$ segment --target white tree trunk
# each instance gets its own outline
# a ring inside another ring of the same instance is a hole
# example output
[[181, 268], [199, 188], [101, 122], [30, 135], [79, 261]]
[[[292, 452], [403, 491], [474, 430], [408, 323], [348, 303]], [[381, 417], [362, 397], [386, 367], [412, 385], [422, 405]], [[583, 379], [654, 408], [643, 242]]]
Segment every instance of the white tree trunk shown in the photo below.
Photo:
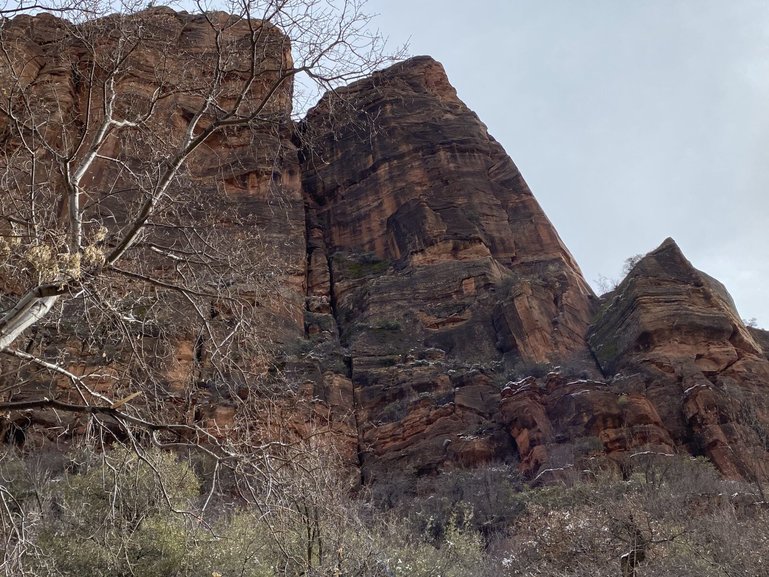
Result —
[[53, 307], [59, 298], [61, 294], [56, 294], [48, 296], [39, 296], [29, 295], [21, 300], [3, 319], [0, 329], [0, 350], [7, 349], [19, 336], [25, 330], [36, 323], [48, 313]]

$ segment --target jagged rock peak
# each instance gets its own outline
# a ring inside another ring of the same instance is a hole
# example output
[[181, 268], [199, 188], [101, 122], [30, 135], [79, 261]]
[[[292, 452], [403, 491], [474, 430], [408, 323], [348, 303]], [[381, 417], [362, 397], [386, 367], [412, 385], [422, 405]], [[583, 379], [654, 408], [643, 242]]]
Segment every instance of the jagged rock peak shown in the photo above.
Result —
[[[637, 264], [642, 266], [638, 272], [643, 271], [644, 276], [662, 276], [669, 275], [676, 278], [680, 275], [689, 275], [695, 277], [702, 273], [696, 269], [686, 257], [681, 249], [672, 237], [668, 237], [655, 249], [651, 251], [640, 260]], [[632, 270], [629, 276], [632, 276], [633, 272]]]
[[[430, 56], [422, 55], [410, 58], [375, 73], [369, 78], [363, 81], [361, 88], [368, 84], [375, 86], [384, 82], [399, 82], [410, 87], [415, 92], [423, 92], [439, 98], [444, 104], [451, 102], [464, 106], [457, 94], [456, 90], [450, 81], [443, 65]], [[356, 85], [351, 85], [351, 90], [359, 87]]]
[[650, 252], [637, 263], [638, 269], [634, 269], [627, 277], [631, 278], [637, 275], [672, 281], [688, 282], [695, 286], [706, 286], [719, 300], [721, 305], [727, 308], [731, 314], [739, 320], [739, 316], [734, 301], [726, 288], [721, 282], [693, 266], [673, 238], [668, 237], [657, 248]]
[[[360, 440], [369, 449], [363, 456], [364, 471], [385, 476], [393, 464], [411, 463], [425, 470], [440, 467], [445, 460], [470, 464], [483, 459], [502, 459], [511, 455], [510, 439], [493, 420], [501, 384], [516, 366], [569, 360], [595, 368], [584, 340], [596, 300], [577, 266], [506, 151], [489, 135], [486, 127], [457, 95], [441, 65], [430, 57], [417, 57], [392, 66], [337, 92], [342, 102], [330, 96], [309, 112], [301, 128], [313, 140], [303, 151], [303, 182], [308, 214], [308, 334], [337, 334], [349, 353], [350, 378], [356, 395]], [[486, 431], [466, 443], [457, 440], [471, 428]], [[444, 449], [447, 437], [453, 439], [450, 452]], [[485, 368], [483, 374], [469, 370], [474, 365]], [[333, 315], [337, 331], [329, 324], [327, 315]]]
[[[315, 122], [319, 121], [319, 116], [332, 113], [331, 107], [348, 104], [362, 105], [355, 97], [365, 97], [367, 101], [376, 98], [377, 87], [385, 87], [389, 91], [395, 89], [399, 92], [430, 95], [437, 98], [444, 104], [464, 105], [457, 95], [457, 91], [450, 82], [442, 64], [430, 56], [423, 55], [410, 58], [373, 73], [367, 77], [328, 93], [307, 113], [306, 118], [315, 117]], [[339, 99], [340, 94], [345, 98]]]
[[736, 349], [751, 354], [761, 354], [761, 349], [747, 330], [738, 315], [733, 301], [723, 284], [693, 266], [672, 238], [668, 238], [660, 246], [643, 257], [614, 291], [605, 297], [601, 313], [591, 329], [590, 343], [604, 370], [611, 371], [616, 369], [619, 361], [627, 361], [630, 355], [664, 346], [671, 347], [675, 342], [682, 354], [699, 355], [700, 363], [705, 363], [708, 355], [699, 350], [706, 343], [720, 343], [727, 349]]

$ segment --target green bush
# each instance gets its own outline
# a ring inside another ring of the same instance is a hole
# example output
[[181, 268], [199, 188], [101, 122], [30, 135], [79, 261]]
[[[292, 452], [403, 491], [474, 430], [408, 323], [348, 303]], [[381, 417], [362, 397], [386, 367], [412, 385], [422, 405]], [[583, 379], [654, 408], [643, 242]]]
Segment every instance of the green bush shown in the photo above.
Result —
[[54, 510], [50, 512], [51, 521], [41, 532], [39, 538], [41, 548], [59, 574], [65, 576], [100, 575], [141, 575], [145, 577], [167, 577], [186, 574], [185, 561], [188, 557], [188, 543], [191, 537], [184, 514], [171, 515], [168, 511], [188, 509], [199, 495], [199, 481], [188, 464], [179, 460], [171, 453], [156, 451], [140, 453], [120, 446], [105, 454], [89, 456], [86, 461], [79, 464], [80, 472], [66, 475], [58, 481], [52, 495]]

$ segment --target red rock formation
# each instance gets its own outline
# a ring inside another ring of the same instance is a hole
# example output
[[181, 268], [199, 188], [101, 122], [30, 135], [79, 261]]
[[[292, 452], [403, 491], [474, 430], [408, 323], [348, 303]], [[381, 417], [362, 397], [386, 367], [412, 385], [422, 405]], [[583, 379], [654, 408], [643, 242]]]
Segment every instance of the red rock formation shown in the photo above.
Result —
[[673, 241], [669, 239], [639, 262], [615, 291], [607, 296], [589, 337], [590, 344], [603, 369], [614, 374], [640, 373], [643, 386], [642, 393], [655, 409], [676, 445], [696, 453], [705, 453], [727, 475], [765, 478], [769, 472], [769, 394], [769, 363], [753, 335], [761, 336], [760, 332], [747, 330], [738, 316], [731, 298], [721, 283], [694, 268], [686, 259]]
[[[99, 298], [66, 299], [63, 316], [44, 318], [21, 346], [28, 351], [59, 362], [109, 398], [120, 398], [133, 383], [153, 383], [142, 399], [174, 414], [174, 418], [227, 428], [244, 388], [257, 388], [256, 382], [285, 350], [303, 338], [305, 225], [297, 149], [292, 143], [291, 102], [293, 88], [288, 81], [274, 90], [264, 109], [265, 121], [214, 133], [194, 152], [153, 215], [146, 233], [118, 263], [124, 270], [158, 280], [155, 285], [135, 281], [108, 269], [89, 284], [89, 292]], [[230, 103], [250, 70], [248, 42], [254, 28], [226, 14], [193, 15], [156, 7], [127, 17], [112, 16], [77, 26], [46, 14], [18, 17], [3, 23], [0, 83], [6, 95], [24, 89], [36, 115], [42, 113], [49, 142], [69, 155], [81, 134], [90, 135], [103, 117], [102, 83], [121, 39], [127, 45], [139, 38], [114, 79], [116, 119], [133, 119], [148, 111], [152, 94], [161, 94], [149, 123], [141, 130], [116, 129], [106, 142], [83, 184], [90, 209], [84, 220], [104, 224], [110, 229], [105, 244], [113, 243], [145, 198], [137, 187], [167, 165], [210, 84], [217, 41], [226, 48], [229, 71], [216, 94], [222, 107]], [[260, 37], [264, 70], [249, 87], [243, 112], [262, 102], [277, 72], [292, 63], [287, 38], [267, 23]], [[56, 203], [66, 207], [58, 162], [41, 151], [35, 164], [41, 180], [36, 206], [51, 228], [57, 226]], [[41, 395], [79, 400], [67, 379], [59, 378], [55, 390], [46, 390], [51, 376], [30, 364], [14, 377], [7, 372], [17, 361], [2, 357], [3, 390], [15, 379], [30, 378], [44, 390], [29, 385], [14, 392], [13, 401]], [[5, 155], [0, 161], [4, 170], [13, 170], [20, 144], [4, 115], [0, 115], [0, 137]], [[223, 355], [219, 342], [241, 349], [239, 371], [215, 370], [210, 358]], [[239, 312], [230, 309], [231, 300], [204, 296], [216, 291], [244, 291], [251, 296]], [[0, 282], [0, 311], [26, 289], [23, 285]], [[259, 327], [259, 335], [234, 336], [235, 316]], [[14, 213], [10, 203], [2, 205], [2, 217], [27, 218], [25, 211]], [[163, 284], [192, 288], [192, 293], [163, 290]], [[178, 266], [183, 254], [201, 266]], [[211, 112], [201, 116], [199, 130], [212, 122]], [[12, 82], [11, 65], [19, 76], [18, 86]], [[19, 163], [20, 181], [25, 182], [24, 165]], [[214, 28], [227, 23], [219, 39]], [[188, 296], [202, 293], [194, 306]]]
[[[291, 86], [282, 86], [271, 103], [269, 122], [212, 137], [190, 163], [187, 223], [229, 242], [237, 272], [216, 285], [248, 290], [256, 312], [255, 333], [239, 344], [241, 374], [214, 374], [204, 323], [183, 298], [170, 298], [151, 323], [143, 323], [139, 334], [95, 342], [85, 311], [70, 303], [59, 324], [41, 324], [28, 343], [30, 351], [59, 360], [97, 392], [119, 396], [121, 384], [136, 376], [136, 358], [157, 392], [156, 406], [225, 437], [238, 419], [268, 415], [264, 433], [316, 436], [320, 429], [369, 480], [403, 473], [420, 475], [499, 460], [517, 460], [528, 478], [546, 480], [597, 461], [614, 466], [647, 451], [707, 454], [726, 475], [769, 478], [769, 332], [744, 328], [723, 285], [692, 267], [670, 239], [639, 262], [618, 288], [598, 302], [512, 161], [452, 89], [440, 63], [420, 56], [377, 73], [322, 100], [297, 129], [289, 122]], [[19, 59], [28, 63], [21, 78], [44, 101], [56, 102], [45, 130], [60, 139], [81, 123], [86, 95], [78, 78], [92, 64], [81, 43], [63, 40], [64, 21], [42, 14], [6, 22], [3, 32]], [[212, 30], [203, 18], [159, 8], [139, 14], [150, 40], [136, 49], [130, 75], [121, 76], [122, 108], [145, 101], [160, 66], [169, 90], [189, 87], [213, 46]], [[59, 417], [43, 412], [10, 415], [4, 439], [17, 442], [34, 428], [54, 438], [61, 433]], [[170, 139], [182, 129], [197, 97], [179, 94], [163, 100], [160, 129]], [[298, 402], [254, 399], [257, 379], [277, 366]], [[43, 379], [28, 366], [14, 374], [3, 364], [0, 389], [11, 391], [9, 378], [30, 379], [53, 395], [66, 396], [72, 384], [65, 378]], [[142, 316], [155, 301], [109, 276], [110, 289], [128, 314]], [[126, 259], [132, 270], [171, 280], [177, 268], [145, 249]], [[144, 163], [151, 143], [116, 139], [106, 148], [129, 166]], [[234, 313], [224, 299], [210, 304], [208, 328], [227, 336]], [[95, 173], [91, 188], [119, 189], [122, 181], [113, 165], [104, 162]], [[271, 27], [265, 37], [275, 44], [264, 52], [275, 63], [291, 62], [284, 37]], [[133, 207], [130, 193], [105, 202], [118, 226]], [[91, 37], [103, 51], [111, 50], [110, 18]], [[19, 292], [18, 279], [1, 279], [3, 300]], [[264, 273], [265, 266], [281, 281], [253, 289]], [[6, 134], [0, 118], [0, 137], [7, 151], [19, 148]], [[83, 423], [72, 419], [68, 432], [84, 432]], [[272, 348], [251, 346], [261, 339], [274, 343]], [[111, 328], [105, 312], [95, 325]], [[255, 84], [252, 97], [258, 98], [265, 86]], [[41, 392], [30, 387], [16, 396]]]
[[[586, 357], [585, 336], [592, 312], [593, 295], [575, 263], [508, 156], [456, 94], [439, 62], [418, 56], [341, 90], [347, 109], [340, 117], [336, 102], [327, 98], [309, 113], [302, 129], [312, 145], [305, 151], [303, 181], [308, 204], [311, 239], [308, 278], [311, 294], [310, 312], [319, 312], [326, 299], [331, 304], [343, 346], [348, 347], [356, 395], [362, 454], [376, 456], [365, 461], [386, 469], [391, 460], [424, 472], [446, 460], [471, 463], [510, 455], [509, 438], [492, 421], [505, 371], [516, 365]], [[470, 377], [466, 367], [475, 362], [484, 367], [485, 376]], [[322, 331], [316, 314], [308, 321], [311, 334]]]
[[[356, 320], [341, 323], [346, 340], [353, 340], [354, 324], [377, 318], [394, 320], [403, 316], [402, 304], [409, 304], [411, 329], [450, 353], [487, 360], [498, 358], [500, 352], [528, 361], [540, 362], [584, 352], [584, 334], [591, 315], [590, 291], [573, 259], [532, 195], [514, 164], [478, 119], [457, 97], [440, 64], [429, 58], [419, 56], [342, 90], [351, 110], [349, 117], [333, 118], [328, 99], [309, 112], [304, 131], [312, 137], [312, 148], [306, 153], [304, 183], [318, 236], [322, 231], [326, 255], [331, 257], [335, 299], [341, 316], [349, 310]], [[359, 279], [376, 275], [377, 290], [362, 298]], [[479, 335], [468, 348], [467, 335]]]
[[766, 330], [748, 326], [747, 328], [754, 340], [762, 349], [765, 356], [769, 359], [769, 331]]
[[569, 379], [555, 371], [542, 380], [531, 377], [510, 384], [503, 390], [498, 419], [513, 436], [521, 461], [521, 471], [532, 479], [551, 471], [565, 471], [572, 474], [581, 470], [591, 458], [606, 453], [616, 462], [620, 462], [633, 452], [650, 450], [667, 453], [674, 451], [674, 443], [655, 408], [641, 392], [621, 392], [626, 389], [601, 380]]
[[606, 376], [602, 379], [571, 379], [560, 370], [541, 378], [529, 377], [509, 384], [503, 389], [494, 420], [513, 437], [522, 472], [530, 478], [547, 481], [596, 466], [596, 458], [604, 454], [610, 459], [603, 464], [622, 467], [625, 461], [651, 452], [669, 454], [684, 452], [707, 455], [725, 475], [753, 480], [769, 478], [769, 364], [759, 343], [765, 338], [765, 331], [746, 329], [735, 311], [731, 298], [721, 284], [693, 267], [670, 238], [641, 260], [616, 290], [602, 298], [602, 306], [590, 331], [589, 343]]

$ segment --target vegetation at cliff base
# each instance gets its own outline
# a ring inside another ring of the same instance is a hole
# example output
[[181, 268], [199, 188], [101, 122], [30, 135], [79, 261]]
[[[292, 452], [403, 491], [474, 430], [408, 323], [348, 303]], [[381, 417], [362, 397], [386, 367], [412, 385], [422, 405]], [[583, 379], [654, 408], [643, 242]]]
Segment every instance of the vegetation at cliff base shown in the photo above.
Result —
[[449, 473], [400, 484], [393, 480], [364, 490], [326, 453], [309, 450], [282, 465], [263, 485], [253, 479], [248, 492], [260, 491], [259, 499], [252, 501], [234, 477], [226, 493], [212, 492], [211, 472], [199, 458], [117, 445], [103, 453], [83, 448], [65, 455], [23, 456], [9, 451], [0, 459], [0, 512], [4, 575], [27, 576], [257, 577], [387, 577], [682, 576], [766, 575], [769, 561], [769, 509], [751, 485], [723, 480], [708, 463], [700, 459], [639, 453], [624, 471], [597, 470], [541, 487], [529, 487], [516, 475], [514, 466], [500, 465]]

